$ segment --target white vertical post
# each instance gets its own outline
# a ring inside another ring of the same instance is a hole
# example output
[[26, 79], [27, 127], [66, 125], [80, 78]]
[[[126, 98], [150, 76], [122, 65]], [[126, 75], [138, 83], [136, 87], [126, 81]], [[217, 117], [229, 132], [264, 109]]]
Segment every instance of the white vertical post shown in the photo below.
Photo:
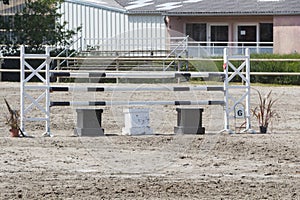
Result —
[[20, 117], [20, 127], [21, 131], [25, 134], [25, 119], [24, 115], [25, 103], [24, 97], [25, 98], [24, 90], [25, 84], [25, 57], [24, 59], [25, 50], [24, 46], [21, 46], [20, 49], [20, 83]]
[[228, 58], [228, 48], [226, 48], [224, 49], [223, 60], [224, 60], [223, 67], [225, 73], [224, 88], [224, 100], [225, 104], [224, 109], [224, 131], [229, 132], [230, 132], [230, 127], [229, 123], [230, 119], [230, 110], [228, 102], [229, 100], [229, 86], [228, 77], [229, 79], [228, 72], [229, 67]]
[[45, 52], [47, 57], [46, 58], [45, 74], [45, 78], [46, 80], [45, 85], [47, 86], [45, 90], [45, 106], [46, 114], [45, 112], [46, 124], [46, 133], [49, 136], [51, 136], [50, 129], [50, 65], [51, 61], [50, 54], [50, 47], [47, 46], [46, 48], [46, 52]]
[[250, 95], [250, 88], [251, 90], [250, 84], [251, 80], [250, 79], [250, 52], [248, 47], [246, 50], [246, 81], [246, 90], [247, 94], [246, 99], [246, 130], [250, 131], [251, 129], [251, 113], [250, 108], [251, 110]]

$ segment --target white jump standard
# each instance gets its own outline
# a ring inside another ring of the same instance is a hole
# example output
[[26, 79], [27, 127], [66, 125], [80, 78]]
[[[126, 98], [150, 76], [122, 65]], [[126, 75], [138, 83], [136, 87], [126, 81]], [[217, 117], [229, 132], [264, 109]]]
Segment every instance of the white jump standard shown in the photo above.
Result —
[[[50, 127], [50, 108], [57, 106], [135, 106], [170, 105], [178, 106], [195, 105], [220, 105], [224, 107], [224, 131], [232, 133], [230, 126], [230, 120], [235, 117], [234, 112], [237, 105], [245, 105], [245, 115], [246, 127], [245, 131], [251, 131], [250, 114], [250, 56], [248, 48], [245, 55], [237, 56], [230, 56], [227, 49], [224, 50], [224, 72], [168, 72], [164, 71], [160, 72], [122, 72], [118, 71], [114, 72], [109, 71], [97, 72], [54, 72], [50, 74], [49, 66], [51, 61], [49, 53], [49, 48], [46, 49], [46, 55], [35, 55], [25, 54], [24, 47], [21, 47], [21, 130], [25, 133], [25, 122], [30, 121], [46, 121], [46, 134], [51, 136]], [[199, 100], [193, 101], [187, 100], [173, 101], [175, 100], [155, 101], [66, 101], [50, 101], [50, 92], [75, 92], [75, 91], [98, 92], [131, 91], [171, 91], [175, 92], [186, 91], [200, 91], [221, 92], [224, 94], [222, 100]], [[122, 85], [114, 86], [89, 86], [51, 85], [50, 80], [50, 76], [55, 77], [86, 78], [137, 78], [141, 79], [158, 78], [203, 78], [220, 77], [224, 80], [223, 85], [186, 87], [184, 86], [163, 86], [131, 87]], [[37, 69], [33, 69], [25, 59], [33, 59], [38, 57], [45, 60]], [[30, 117], [30, 112], [33, 108], [37, 108], [44, 117]], [[42, 84], [29, 85], [27, 84], [34, 75], [38, 77]], [[38, 90], [44, 92], [37, 98], [32, 97], [29, 93], [30, 90]], [[236, 99], [230, 92], [238, 89], [243, 90], [243, 94]], [[237, 75], [246, 85], [230, 84]], [[240, 60], [244, 61], [240, 66], [236, 67], [231, 63], [231, 60]], [[32, 73], [25, 78], [25, 69]], [[27, 106], [25, 99], [31, 101]], [[40, 74], [45, 73], [45, 78]]]

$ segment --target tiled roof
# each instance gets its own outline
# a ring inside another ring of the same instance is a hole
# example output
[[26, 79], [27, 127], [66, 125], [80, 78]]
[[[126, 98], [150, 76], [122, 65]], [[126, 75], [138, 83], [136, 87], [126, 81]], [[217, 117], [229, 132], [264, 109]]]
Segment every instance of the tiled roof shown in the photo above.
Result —
[[[103, 8], [117, 11], [121, 12], [125, 12], [126, 11], [123, 6], [120, 5], [117, 1], [113, 0], [65, 0], [65, 2], [69, 2], [74, 3], [81, 5], [85, 5], [97, 8]], [[3, 4], [2, 0], [0, 0], [0, 15], [11, 14], [15, 14], [16, 12], [20, 12], [23, 8], [25, 4], [25, 0], [9, 0], [9, 5]]]
[[[153, 13], [160, 13], [168, 15], [188, 15], [205, 16], [228, 15], [285, 15], [300, 14], [300, 0], [170, 0], [99, 0], [65, 0], [65, 1], [79, 4], [88, 5], [95, 7], [110, 9], [118, 11], [132, 13], [132, 14]], [[0, 0], [0, 14], [4, 12], [5, 13], [16, 11], [15, 5], [19, 7], [24, 0], [10, 0], [10, 5], [8, 6], [3, 4]]]
[[174, 0], [169, 1], [167, 0], [116, 0], [119, 4], [125, 8], [128, 12], [133, 13], [148, 13], [159, 12], [165, 13], [169, 15], [273, 15], [296, 14], [300, 14], [300, 0], [180, 0], [182, 1]]
[[70, 2], [84, 5], [88, 5], [90, 6], [103, 8], [110, 9], [118, 11], [125, 11], [123, 6], [118, 3], [117, 1], [113, 0], [65, 0], [66, 2]]

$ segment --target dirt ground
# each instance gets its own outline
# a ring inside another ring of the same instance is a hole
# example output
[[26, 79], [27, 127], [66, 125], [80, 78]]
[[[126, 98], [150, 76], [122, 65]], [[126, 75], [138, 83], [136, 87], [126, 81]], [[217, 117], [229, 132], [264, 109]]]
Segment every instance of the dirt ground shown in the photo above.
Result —
[[[110, 136], [98, 137], [73, 137], [73, 131], [76, 121], [76, 115], [73, 109], [63, 107], [53, 109], [51, 116], [51, 131], [54, 137], [43, 137], [44, 128], [42, 124], [34, 123], [26, 125], [26, 132], [33, 137], [29, 138], [13, 138], [9, 136], [8, 128], [2, 119], [0, 125], [0, 199], [296, 199], [300, 199], [300, 120], [299, 107], [300, 87], [293, 86], [287, 87], [267, 87], [257, 86], [256, 88], [264, 93], [272, 89], [274, 96], [279, 98], [275, 108], [280, 117], [271, 124], [268, 134], [236, 134], [218, 133], [222, 128], [223, 120], [222, 108], [218, 107], [212, 108], [204, 106], [203, 125], [206, 129], [206, 135], [173, 135], [172, 131], [176, 125], [176, 110], [169, 106], [154, 108], [150, 118], [155, 135], [131, 136], [111, 136], [119, 133], [123, 125], [122, 119], [123, 113], [116, 109], [105, 108], [103, 115], [103, 127]], [[8, 99], [12, 107], [19, 109], [19, 83], [0, 83], [0, 102], [3, 97]], [[85, 95], [57, 94], [56, 99], [78, 99]], [[7, 111], [3, 100], [1, 104], [1, 118], [3, 119]], [[252, 91], [251, 100], [254, 106], [257, 101], [257, 92]], [[126, 97], [131, 99], [135, 95], [149, 99], [151, 95], [145, 95], [131, 94]], [[253, 129], [257, 130], [257, 120], [252, 119]], [[163, 95], [154, 95], [156, 99], [160, 99]], [[115, 94], [114, 98], [120, 97]]]

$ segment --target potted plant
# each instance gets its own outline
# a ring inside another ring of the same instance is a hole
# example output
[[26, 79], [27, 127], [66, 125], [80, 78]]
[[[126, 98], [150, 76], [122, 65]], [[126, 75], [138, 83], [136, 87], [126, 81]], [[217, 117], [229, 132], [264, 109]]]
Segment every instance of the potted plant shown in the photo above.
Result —
[[12, 110], [8, 103], [6, 99], [4, 99], [4, 100], [9, 111], [9, 113], [6, 117], [6, 124], [10, 126], [10, 128], [9, 130], [12, 137], [19, 137], [20, 135], [19, 136], [20, 129], [19, 124], [20, 120], [19, 118], [20, 116], [18, 111], [14, 110]]
[[259, 124], [260, 132], [261, 133], [267, 133], [267, 130], [269, 125], [274, 117], [277, 117], [277, 114], [275, 110], [273, 110], [273, 107], [277, 99], [273, 99], [271, 93], [272, 95], [272, 91], [270, 91], [263, 97], [261, 93], [258, 90], [254, 89], [257, 91], [259, 98], [259, 104], [255, 108], [251, 110], [253, 115], [257, 118]]

